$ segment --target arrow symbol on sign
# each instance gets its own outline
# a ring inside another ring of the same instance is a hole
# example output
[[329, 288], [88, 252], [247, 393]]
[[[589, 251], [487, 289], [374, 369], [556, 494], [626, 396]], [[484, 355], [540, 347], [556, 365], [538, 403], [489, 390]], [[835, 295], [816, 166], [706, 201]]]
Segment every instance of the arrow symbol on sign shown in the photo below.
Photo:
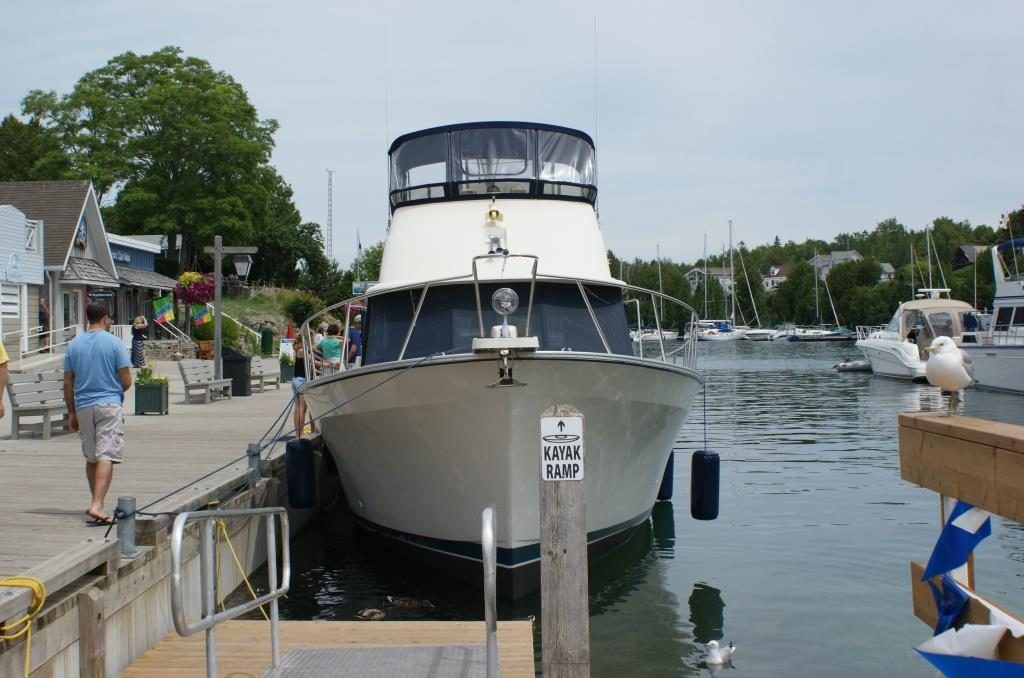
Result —
[[562, 421], [560, 420], [557, 425], [559, 430], [559, 431], [563, 431], [565, 427], [564, 421]]

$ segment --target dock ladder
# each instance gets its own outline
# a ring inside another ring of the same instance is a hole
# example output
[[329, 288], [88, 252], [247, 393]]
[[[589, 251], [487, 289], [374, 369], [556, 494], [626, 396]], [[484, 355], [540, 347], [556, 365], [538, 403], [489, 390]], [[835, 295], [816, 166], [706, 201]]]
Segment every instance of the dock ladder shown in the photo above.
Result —
[[[174, 626], [179, 635], [186, 636], [205, 630], [207, 677], [213, 678], [217, 675], [215, 626], [266, 604], [270, 607], [272, 665], [260, 678], [302, 678], [313, 675], [325, 678], [404, 676], [460, 677], [498, 678], [498, 661], [496, 607], [496, 530], [495, 507], [489, 506], [483, 510], [481, 545], [484, 574], [486, 645], [411, 646], [359, 648], [323, 648], [290, 650], [282, 657], [280, 651], [280, 625], [277, 600], [288, 592], [291, 574], [287, 511], [282, 507], [187, 512], [178, 515], [173, 526], [171, 538], [171, 598]], [[215, 597], [216, 566], [215, 543], [217, 521], [224, 518], [265, 518], [268, 580], [268, 592], [258, 598], [217, 612]], [[201, 593], [201, 617], [193, 623], [186, 620], [183, 584], [183, 543], [187, 524], [201, 521], [199, 548]], [[279, 519], [281, 532], [281, 576], [278, 582], [277, 535], [275, 519]]]

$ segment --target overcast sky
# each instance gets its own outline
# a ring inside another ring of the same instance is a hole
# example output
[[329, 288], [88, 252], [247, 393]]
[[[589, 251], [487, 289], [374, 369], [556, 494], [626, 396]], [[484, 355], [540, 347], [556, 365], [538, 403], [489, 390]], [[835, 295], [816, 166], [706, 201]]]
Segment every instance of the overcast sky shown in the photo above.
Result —
[[31, 88], [68, 92], [80, 76], [126, 50], [144, 54], [172, 44], [236, 77], [264, 117], [280, 121], [273, 162], [291, 185], [304, 219], [327, 224], [327, 168], [334, 171], [334, 256], [346, 267], [354, 256], [357, 226], [365, 245], [384, 239], [386, 227], [386, 149], [396, 135], [436, 125], [479, 120], [528, 120], [576, 127], [594, 135], [598, 150], [601, 219], [607, 245], [621, 257], [653, 258], [658, 244], [663, 256], [688, 262], [700, 257], [706, 232], [710, 251], [720, 251], [732, 218], [737, 240], [758, 244], [868, 230], [890, 216], [917, 230], [939, 215], [995, 226], [1000, 215], [1024, 203], [1023, 173], [1014, 163], [1024, 156], [1024, 51], [1020, 46], [1024, 6], [1019, 0], [967, 3], [957, 1], [745, 2], [517, 2], [513, 3], [280, 1], [147, 3], [136, 0], [41, 0], [7, 7], [0, 54], [3, 64], [0, 113], [20, 112], [20, 100]]

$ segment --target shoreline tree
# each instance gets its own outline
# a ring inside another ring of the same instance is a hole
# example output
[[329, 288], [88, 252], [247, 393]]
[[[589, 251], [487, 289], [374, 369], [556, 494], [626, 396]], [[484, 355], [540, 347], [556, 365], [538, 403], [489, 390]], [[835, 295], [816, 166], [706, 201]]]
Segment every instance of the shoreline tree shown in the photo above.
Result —
[[52, 132], [69, 156], [72, 174], [91, 179], [103, 203], [112, 203], [104, 216], [115, 232], [131, 231], [167, 234], [172, 252], [179, 237], [187, 260], [217, 233], [234, 242], [251, 241], [255, 236], [254, 206], [265, 205], [271, 197], [260, 176], [271, 155], [278, 123], [273, 119], [260, 120], [243, 87], [225, 72], [214, 70], [206, 60], [183, 56], [181, 48], [169, 46], [143, 56], [129, 51], [111, 59], [105, 66], [85, 74], [68, 95], [34, 89], [23, 100], [23, 112]]

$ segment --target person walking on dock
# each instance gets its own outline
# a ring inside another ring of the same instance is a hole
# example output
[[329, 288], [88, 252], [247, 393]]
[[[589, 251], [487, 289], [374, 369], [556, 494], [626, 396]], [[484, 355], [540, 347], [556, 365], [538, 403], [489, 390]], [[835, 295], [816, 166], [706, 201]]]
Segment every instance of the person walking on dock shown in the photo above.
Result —
[[85, 308], [89, 324], [88, 331], [71, 341], [64, 359], [64, 398], [69, 412], [69, 428], [80, 433], [83, 454], [86, 459], [86, 474], [92, 497], [87, 513], [93, 525], [111, 524], [111, 518], [104, 511], [105, 498], [113, 476], [113, 466], [123, 460], [123, 445], [124, 425], [123, 406], [124, 394], [132, 385], [130, 356], [119, 339], [108, 331], [112, 321], [108, 307], [103, 302], [92, 302]]

